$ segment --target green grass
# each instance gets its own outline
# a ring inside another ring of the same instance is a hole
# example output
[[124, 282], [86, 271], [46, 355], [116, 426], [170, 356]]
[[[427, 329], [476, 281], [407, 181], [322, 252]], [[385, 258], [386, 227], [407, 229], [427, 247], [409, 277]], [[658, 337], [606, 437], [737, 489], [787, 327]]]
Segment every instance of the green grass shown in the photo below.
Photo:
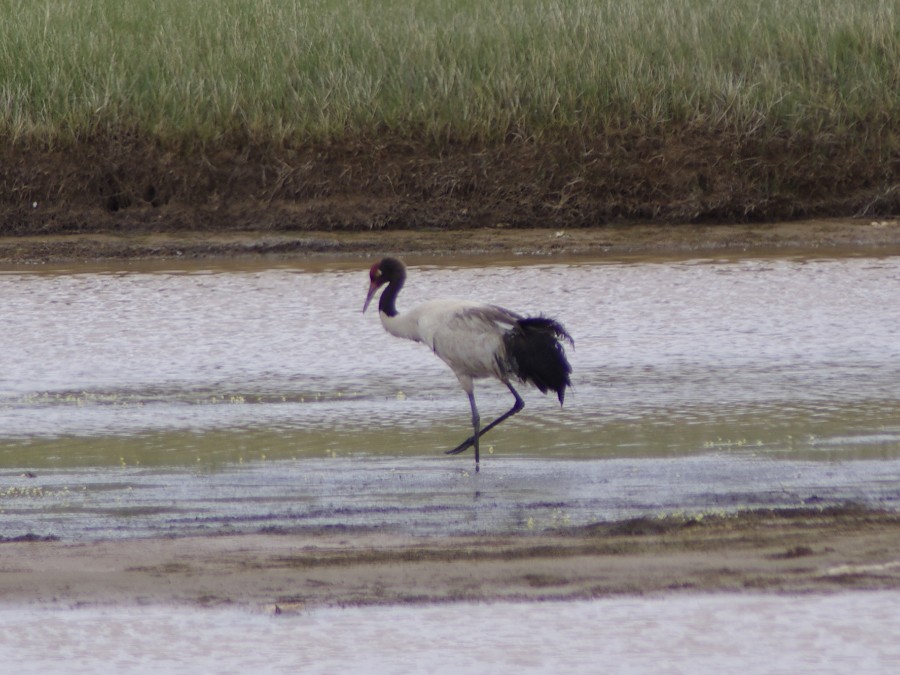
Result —
[[878, 134], [900, 120], [900, 0], [572, 0], [568, 1], [390, 0], [369, 2], [249, 0], [2, 0], [0, 30], [0, 135], [9, 142], [53, 144], [130, 133], [168, 143], [224, 143], [246, 137], [281, 145], [384, 134], [448, 141], [497, 141], [513, 136], [552, 137], [671, 126], [735, 131], [740, 134]]

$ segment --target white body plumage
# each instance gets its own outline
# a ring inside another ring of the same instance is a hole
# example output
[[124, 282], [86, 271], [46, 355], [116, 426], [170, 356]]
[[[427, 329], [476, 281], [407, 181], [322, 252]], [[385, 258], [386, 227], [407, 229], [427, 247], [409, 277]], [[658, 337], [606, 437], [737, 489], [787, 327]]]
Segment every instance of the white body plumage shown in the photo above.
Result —
[[464, 300], [440, 299], [422, 303], [406, 313], [390, 316], [385, 312], [379, 312], [381, 322], [387, 332], [395, 336], [421, 342], [427, 346], [452, 369], [466, 393], [473, 391], [473, 379], [491, 377], [506, 382], [511, 374], [509, 361], [503, 337], [522, 317], [500, 307]]

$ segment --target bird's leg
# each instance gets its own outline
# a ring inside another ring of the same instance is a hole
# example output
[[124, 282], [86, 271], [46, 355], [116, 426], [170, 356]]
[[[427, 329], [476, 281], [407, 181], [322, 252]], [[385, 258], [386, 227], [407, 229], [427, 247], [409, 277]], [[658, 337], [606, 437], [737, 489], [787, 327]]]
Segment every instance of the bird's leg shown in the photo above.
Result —
[[479, 472], [479, 464], [480, 460], [479, 451], [480, 419], [480, 415], [477, 408], [473, 391], [467, 392], [470, 404], [472, 415], [473, 434], [472, 438], [474, 439], [475, 468], [476, 472]]
[[[459, 454], [474, 445], [476, 450], [476, 467], [478, 460], [478, 439], [483, 435], [502, 422], [520, 411], [524, 408], [524, 401], [510, 383], [505, 383], [515, 398], [515, 402], [512, 408], [483, 428], [479, 430], [477, 426], [475, 428], [475, 433], [454, 449], [446, 451], [446, 454]], [[477, 411], [475, 408], [474, 397], [474, 393], [469, 393], [470, 401], [473, 411], [473, 427]]]

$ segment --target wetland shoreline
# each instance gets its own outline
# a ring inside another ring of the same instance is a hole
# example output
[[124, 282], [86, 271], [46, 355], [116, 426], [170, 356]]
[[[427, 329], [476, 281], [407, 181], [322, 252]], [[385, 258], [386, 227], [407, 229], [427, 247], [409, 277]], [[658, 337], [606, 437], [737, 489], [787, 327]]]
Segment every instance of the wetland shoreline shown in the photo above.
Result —
[[[306, 533], [136, 539], [86, 543], [40, 540], [0, 540], [0, 604], [27, 604], [51, 607], [169, 605], [249, 607], [274, 612], [291, 612], [319, 606], [512, 600], [529, 601], [651, 594], [733, 592], [797, 593], [900, 589], [900, 518], [896, 513], [849, 507], [839, 508], [740, 512], [733, 516], [616, 522], [538, 533], [413, 538], [400, 532], [321, 530]], [[566, 230], [485, 228], [454, 231], [406, 231], [282, 234], [253, 231], [234, 233], [83, 234], [0, 238], [0, 260], [11, 265], [148, 259], [268, 257], [274, 259], [378, 256], [388, 252], [403, 255], [521, 254], [526, 255], [580, 254], [609, 256], [710, 254], [775, 250], [816, 255], [849, 250], [871, 255], [896, 253], [900, 244], [900, 221], [836, 219], [761, 225], [677, 226], [639, 225]]]

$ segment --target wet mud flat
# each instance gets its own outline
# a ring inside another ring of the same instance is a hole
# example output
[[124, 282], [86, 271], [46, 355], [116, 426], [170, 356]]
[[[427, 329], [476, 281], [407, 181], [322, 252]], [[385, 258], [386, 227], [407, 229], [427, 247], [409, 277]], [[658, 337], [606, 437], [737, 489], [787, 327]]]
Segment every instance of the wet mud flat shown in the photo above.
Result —
[[639, 518], [535, 533], [438, 537], [412, 537], [398, 533], [330, 528], [299, 533], [140, 539], [78, 543], [25, 539], [0, 542], [0, 595], [5, 603], [36, 603], [47, 606], [176, 604], [194, 606], [242, 606], [278, 613], [315, 607], [467, 601], [581, 599], [611, 596], [722, 591], [784, 593], [900, 589], [900, 513], [848, 505], [823, 508], [759, 509], [727, 514]]

